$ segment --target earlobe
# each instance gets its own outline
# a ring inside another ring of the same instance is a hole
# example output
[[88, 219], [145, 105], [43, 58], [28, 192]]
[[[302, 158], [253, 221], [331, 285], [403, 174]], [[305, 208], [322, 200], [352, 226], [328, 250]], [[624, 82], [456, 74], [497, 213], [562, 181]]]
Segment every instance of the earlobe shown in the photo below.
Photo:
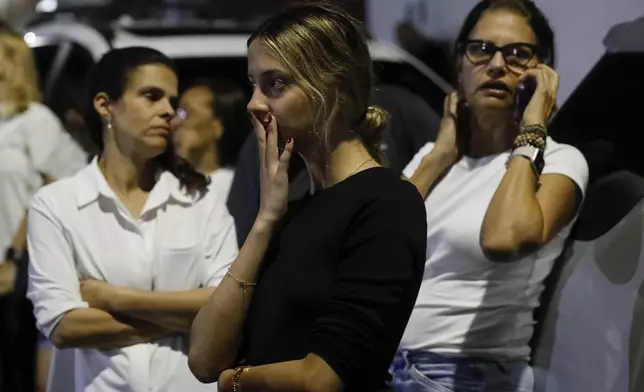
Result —
[[103, 118], [107, 117], [111, 115], [110, 110], [110, 100], [107, 94], [103, 93], [98, 93], [94, 98], [93, 104], [96, 111]]

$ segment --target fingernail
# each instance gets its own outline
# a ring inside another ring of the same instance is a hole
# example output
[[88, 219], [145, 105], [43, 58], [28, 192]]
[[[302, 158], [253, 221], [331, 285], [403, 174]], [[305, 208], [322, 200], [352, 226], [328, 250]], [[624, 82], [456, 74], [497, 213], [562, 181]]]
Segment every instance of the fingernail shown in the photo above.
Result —
[[269, 113], [268, 116], [268, 124], [270, 124], [272, 122], [273, 118], [272, 114]]
[[292, 139], [290, 136], [287, 140], [287, 143], [291, 143]]

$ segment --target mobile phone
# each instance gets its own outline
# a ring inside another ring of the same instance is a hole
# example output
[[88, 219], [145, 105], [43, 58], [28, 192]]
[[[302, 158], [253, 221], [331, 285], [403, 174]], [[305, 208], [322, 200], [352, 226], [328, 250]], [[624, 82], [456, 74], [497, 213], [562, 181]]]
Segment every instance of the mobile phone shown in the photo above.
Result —
[[520, 124], [525, 110], [536, 90], [537, 84], [536, 78], [529, 76], [518, 86], [515, 98], [515, 121]]
[[459, 93], [459, 99], [457, 107], [457, 137], [458, 135], [457, 141], [459, 149], [463, 155], [468, 155], [469, 151], [469, 145], [471, 128], [470, 125], [471, 114], [470, 107], [465, 98], [464, 95]]

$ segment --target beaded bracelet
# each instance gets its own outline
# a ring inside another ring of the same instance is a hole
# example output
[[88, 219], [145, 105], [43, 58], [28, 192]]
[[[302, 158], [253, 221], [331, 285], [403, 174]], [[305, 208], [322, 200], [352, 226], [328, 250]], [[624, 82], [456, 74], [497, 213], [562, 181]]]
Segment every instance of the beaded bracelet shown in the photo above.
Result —
[[546, 127], [540, 124], [528, 124], [530, 125], [525, 125], [520, 129], [520, 133], [527, 132], [537, 133], [538, 134], [545, 139], [546, 137], [547, 139], [547, 131]]
[[513, 149], [514, 149], [528, 145], [539, 149], [544, 150], [545, 148], [546, 140], [540, 134], [531, 132], [521, 132], [515, 139], [513, 143]]
[[540, 124], [532, 124], [521, 127], [519, 134], [515, 139], [513, 143], [513, 149], [528, 145], [545, 151], [545, 147], [547, 138], [547, 131], [546, 127]]

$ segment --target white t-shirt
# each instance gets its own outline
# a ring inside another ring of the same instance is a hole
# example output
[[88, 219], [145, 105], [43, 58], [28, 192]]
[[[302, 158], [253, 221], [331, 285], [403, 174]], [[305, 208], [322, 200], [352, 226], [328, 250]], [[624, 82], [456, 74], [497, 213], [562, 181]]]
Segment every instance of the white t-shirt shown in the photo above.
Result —
[[[234, 222], [221, 200], [225, 195], [210, 189], [201, 199], [182, 192], [177, 178], [168, 172], [163, 172], [149, 195], [140, 217], [135, 220], [110, 188], [99, 169], [96, 160], [74, 176], [43, 187], [34, 197], [29, 212], [28, 244], [30, 256], [28, 297], [33, 303], [38, 328], [49, 337], [66, 312], [89, 306], [81, 297], [78, 281], [88, 279], [102, 280], [112, 285], [147, 291], [183, 291], [218, 285], [238, 252]], [[112, 350], [74, 349], [73, 367], [66, 361], [58, 361], [54, 353], [50, 391], [91, 392], [145, 392], [214, 391], [216, 387], [199, 383], [187, 367], [188, 335], [178, 333], [155, 341]], [[69, 357], [65, 349], [61, 355]]]
[[3, 255], [24, 218], [32, 196], [42, 184], [41, 174], [47, 174], [55, 180], [71, 175], [87, 165], [87, 155], [63, 128], [57, 117], [45, 106], [39, 103], [32, 103], [25, 112], [0, 121], [0, 251]]
[[230, 192], [230, 190], [234, 177], [234, 169], [223, 167], [213, 171], [210, 175], [211, 182], [209, 187], [215, 189], [225, 195], [224, 202], [225, 203]]
[[[493, 262], [486, 259], [479, 244], [480, 231], [487, 208], [505, 173], [509, 151], [501, 154], [475, 159], [465, 157], [455, 164], [433, 190], [425, 202], [428, 226], [427, 258], [423, 280], [417, 300], [401, 344], [401, 349], [414, 350], [427, 350], [446, 355], [461, 355], [516, 359], [528, 358], [530, 354], [529, 341], [533, 332], [533, 311], [538, 305], [544, 279], [550, 273], [553, 262], [560, 254], [573, 223], [565, 227], [546, 245], [536, 252], [520, 260], [508, 263]], [[545, 163], [543, 174], [562, 174], [572, 179], [583, 192], [588, 181], [588, 168], [584, 156], [574, 147], [557, 143], [549, 137], [544, 157]], [[409, 178], [418, 167], [422, 158], [431, 151], [434, 143], [428, 143], [416, 155], [403, 172]]]

